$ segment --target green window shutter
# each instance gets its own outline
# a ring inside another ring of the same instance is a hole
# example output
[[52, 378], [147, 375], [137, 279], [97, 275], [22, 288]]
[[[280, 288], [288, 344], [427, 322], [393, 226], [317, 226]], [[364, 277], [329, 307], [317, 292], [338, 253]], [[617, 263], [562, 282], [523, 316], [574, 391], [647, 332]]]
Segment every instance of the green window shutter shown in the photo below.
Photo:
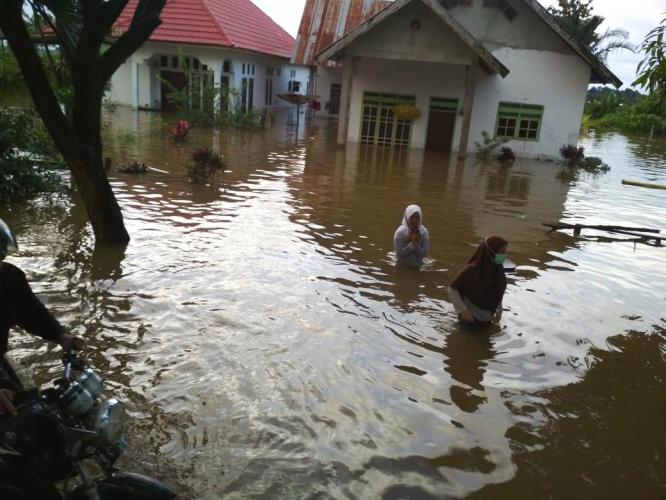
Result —
[[432, 97], [430, 104], [430, 111], [443, 111], [456, 112], [458, 108], [458, 99], [444, 98]]
[[537, 141], [539, 137], [544, 108], [543, 106], [538, 105], [504, 102], [500, 102], [498, 112], [495, 131], [495, 136], [511, 139]]

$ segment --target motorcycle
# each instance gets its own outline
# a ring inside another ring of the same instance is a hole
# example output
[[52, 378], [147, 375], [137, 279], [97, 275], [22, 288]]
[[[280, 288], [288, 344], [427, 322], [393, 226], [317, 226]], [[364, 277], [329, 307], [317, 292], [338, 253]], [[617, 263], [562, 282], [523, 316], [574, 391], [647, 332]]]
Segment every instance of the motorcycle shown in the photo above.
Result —
[[[14, 401], [18, 416], [0, 415], [0, 498], [18, 499], [127, 500], [165, 500], [175, 498], [175, 493], [165, 485], [155, 479], [117, 469], [114, 465], [129, 443], [123, 433], [128, 416], [123, 403], [116, 399], [103, 397], [103, 379], [73, 350], [68, 350], [63, 357], [63, 376], [53, 382], [53, 387], [44, 390], [32, 389], [18, 392]], [[12, 371], [12, 377], [20, 388], [20, 382]]]

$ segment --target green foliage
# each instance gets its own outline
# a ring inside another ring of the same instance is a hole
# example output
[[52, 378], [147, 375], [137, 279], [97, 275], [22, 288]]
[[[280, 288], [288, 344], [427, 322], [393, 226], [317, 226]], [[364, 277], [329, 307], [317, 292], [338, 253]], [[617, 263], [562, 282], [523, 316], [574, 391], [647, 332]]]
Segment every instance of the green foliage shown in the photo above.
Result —
[[23, 84], [23, 78], [19, 66], [10, 49], [6, 46], [4, 41], [0, 39], [0, 88], [20, 88]]
[[46, 192], [58, 192], [65, 190], [65, 184], [62, 178], [51, 169], [64, 166], [53, 143], [36, 114], [31, 110], [0, 107], [0, 122], [4, 125], [0, 130], [0, 201], [5, 202], [12, 200], [25, 198]]
[[622, 99], [615, 93], [605, 93], [598, 98], [587, 103], [585, 110], [585, 114], [589, 114], [591, 119], [598, 119], [605, 115], [616, 112], [623, 104]]
[[629, 35], [627, 31], [619, 28], [609, 29], [602, 33], [597, 31], [605, 20], [602, 16], [592, 14], [592, 0], [558, 0], [558, 7], [549, 7], [549, 11], [562, 26], [578, 41], [600, 59], [605, 60], [610, 52], [620, 49], [634, 51], [634, 46], [628, 42]]
[[666, 18], [664, 18], [658, 26], [648, 33], [639, 50], [646, 56], [639, 65], [637, 70], [638, 78], [632, 83], [642, 87], [649, 91], [655, 98], [655, 103], [665, 115], [666, 113]]
[[261, 129], [260, 113], [255, 109], [243, 111], [242, 94], [241, 90], [230, 87], [216, 87], [213, 83], [213, 75], [209, 72], [194, 70], [190, 70], [187, 59], [181, 54], [178, 59], [178, 69], [189, 75], [188, 80], [192, 83], [191, 88], [178, 89], [165, 79], [160, 79], [169, 90], [167, 97], [174, 103], [181, 117], [196, 126], [217, 126], [234, 129]]
[[477, 149], [476, 156], [483, 161], [488, 161], [493, 157], [495, 152], [501, 145], [507, 143], [508, 139], [496, 137], [492, 137], [487, 131], [482, 131], [482, 143], [476, 142], [475, 140], [475, 145]]
[[602, 127], [615, 128], [629, 132], [634, 132], [666, 134], [666, 117], [650, 113], [641, 112], [638, 108], [634, 107], [611, 114], [605, 116], [598, 120], [597, 124]]
[[516, 158], [515, 154], [510, 147], [502, 147], [499, 154], [497, 155], [497, 159], [501, 164], [506, 165], [512, 164]]
[[224, 170], [224, 163], [222, 158], [219, 154], [215, 153], [208, 149], [197, 149], [192, 155], [192, 163], [187, 166], [187, 176], [191, 183], [204, 184], [213, 181], [217, 173]]
[[576, 179], [581, 171], [587, 172], [596, 175], [608, 172], [611, 168], [598, 157], [587, 157], [584, 153], [584, 147], [579, 147], [570, 144], [560, 147], [560, 153], [564, 162], [564, 166], [557, 175], [558, 178], [565, 181]]
[[666, 133], [666, 112], [659, 96], [655, 93], [646, 96], [633, 91], [618, 91], [610, 89], [600, 89], [589, 93], [590, 98], [586, 104], [585, 113], [590, 116], [587, 125], [583, 123], [582, 128], [593, 126], [618, 129], [626, 132], [645, 133], [657, 133], [662, 134]]
[[63, 167], [60, 155], [36, 112], [31, 109], [0, 107], [0, 122], [2, 126], [0, 130], [0, 157], [5, 157], [17, 154], [29, 154], [35, 157], [44, 158]]

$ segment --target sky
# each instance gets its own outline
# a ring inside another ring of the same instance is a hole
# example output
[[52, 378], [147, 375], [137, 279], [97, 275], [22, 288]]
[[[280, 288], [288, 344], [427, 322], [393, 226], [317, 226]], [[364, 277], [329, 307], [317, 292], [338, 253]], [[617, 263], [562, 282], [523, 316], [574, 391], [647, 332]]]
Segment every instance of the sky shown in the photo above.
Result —
[[[603, 16], [606, 20], [602, 28], [624, 28], [629, 32], [631, 44], [638, 45], [642, 42], [646, 34], [660, 22], [666, 15], [666, 0], [593, 0], [593, 13]], [[255, 4], [263, 10], [288, 32], [295, 37], [297, 33], [305, 0], [253, 0]], [[638, 64], [642, 58], [640, 54], [634, 54], [628, 51], [619, 51], [609, 55], [607, 63], [611, 70], [628, 86], [634, 81]], [[557, 0], [538, 0], [545, 6], [557, 5]]]

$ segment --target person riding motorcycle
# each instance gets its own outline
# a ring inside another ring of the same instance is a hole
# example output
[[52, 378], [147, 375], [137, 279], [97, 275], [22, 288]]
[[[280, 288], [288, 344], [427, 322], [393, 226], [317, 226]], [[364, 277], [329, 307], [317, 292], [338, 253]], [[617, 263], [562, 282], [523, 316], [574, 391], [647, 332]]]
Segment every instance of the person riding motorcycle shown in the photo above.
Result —
[[10, 329], [17, 326], [36, 336], [57, 343], [65, 350], [72, 346], [80, 347], [82, 343], [80, 338], [70, 335], [33, 292], [23, 271], [17, 267], [4, 261], [5, 257], [10, 253], [19, 249], [15, 236], [4, 221], [0, 218], [0, 414], [7, 413], [14, 416], [16, 412], [12, 400], [16, 393], [22, 389], [20, 381], [5, 357], [8, 349], [8, 338]]

